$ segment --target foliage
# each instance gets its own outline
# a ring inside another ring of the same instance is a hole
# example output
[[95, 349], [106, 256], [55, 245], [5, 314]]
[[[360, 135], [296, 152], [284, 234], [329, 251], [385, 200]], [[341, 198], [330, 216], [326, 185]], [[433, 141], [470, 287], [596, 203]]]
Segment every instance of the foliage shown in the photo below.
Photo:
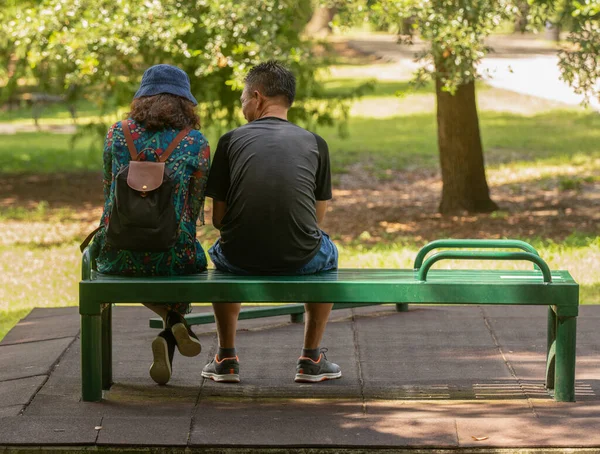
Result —
[[574, 25], [573, 29], [567, 40], [570, 45], [559, 54], [559, 66], [561, 70], [563, 79], [573, 87], [576, 93], [585, 95], [585, 102], [589, 102], [590, 97], [595, 96], [600, 101], [600, 0], [573, 1], [573, 9], [571, 13]]
[[[488, 50], [483, 41], [503, 20], [508, 19], [517, 12], [517, 8], [511, 0], [460, 0], [456, 1], [442, 0], [355, 0], [347, 3], [345, 10], [346, 18], [359, 17], [361, 12], [363, 18], [377, 23], [400, 24], [407, 20], [411, 22], [413, 31], [429, 44], [426, 50], [419, 54], [418, 58], [423, 64], [415, 75], [415, 82], [419, 85], [430, 79], [436, 79], [442, 82], [443, 90], [453, 93], [461, 86], [478, 78], [477, 66]], [[402, 35], [401, 39], [408, 43], [412, 43], [412, 33]]]
[[152, 64], [169, 63], [179, 66], [190, 75], [193, 94], [201, 101], [200, 109], [204, 123], [215, 122], [224, 126], [237, 121], [239, 98], [245, 73], [251, 66], [268, 59], [277, 59], [290, 67], [298, 79], [297, 107], [290, 112], [291, 119], [310, 125], [316, 123], [331, 124], [335, 118], [344, 117], [346, 110], [338, 98], [325, 103], [310, 102], [311, 98], [319, 88], [315, 75], [323, 60], [311, 58], [311, 42], [303, 38], [301, 32], [311, 13], [311, 0], [267, 0], [259, 2], [242, 2], [231, 0], [151, 0], [140, 2], [133, 0], [100, 0], [93, 2], [81, 0], [41, 0], [37, 2], [27, 2], [2, 10], [4, 24], [0, 30], [0, 42], [10, 42], [14, 48], [7, 51], [17, 61], [27, 63], [28, 71], [23, 67], [15, 77], [31, 74], [42, 90], [62, 93], [75, 86], [84, 88], [90, 98], [97, 101], [105, 113], [129, 103], [145, 69]]
[[[343, 3], [341, 22], [364, 20], [372, 22], [380, 28], [385, 25], [402, 31], [401, 40], [410, 43], [415, 32], [430, 45], [418, 57], [424, 64], [416, 73], [414, 82], [418, 84], [430, 78], [441, 80], [444, 90], [454, 93], [459, 86], [478, 78], [477, 65], [489, 50], [483, 40], [504, 21], [513, 20], [520, 15], [522, 6], [518, 0], [352, 0]], [[568, 38], [569, 45], [560, 53], [559, 65], [564, 80], [572, 86], [577, 93], [600, 97], [600, 0], [528, 0], [529, 5], [527, 21], [529, 29], [536, 30], [548, 23], [568, 23], [572, 30]], [[402, 29], [408, 20], [412, 25], [411, 34]]]

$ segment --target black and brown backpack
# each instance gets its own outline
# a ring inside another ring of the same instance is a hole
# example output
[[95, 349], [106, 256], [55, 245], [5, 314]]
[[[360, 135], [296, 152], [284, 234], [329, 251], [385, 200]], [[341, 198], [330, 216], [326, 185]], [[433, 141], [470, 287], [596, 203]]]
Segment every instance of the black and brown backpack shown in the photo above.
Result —
[[[149, 147], [138, 153], [135, 147], [127, 121], [122, 121], [122, 127], [131, 158], [129, 164], [120, 170], [115, 179], [115, 195], [106, 233], [107, 243], [117, 249], [144, 251], [164, 251], [174, 246], [179, 233], [179, 228], [173, 202], [174, 181], [170, 170], [164, 164], [175, 149], [191, 130], [187, 129], [181, 131], [158, 158], [156, 162], [139, 160], [143, 153], [148, 151], [157, 152]], [[90, 240], [93, 234], [82, 245], [82, 251]]]

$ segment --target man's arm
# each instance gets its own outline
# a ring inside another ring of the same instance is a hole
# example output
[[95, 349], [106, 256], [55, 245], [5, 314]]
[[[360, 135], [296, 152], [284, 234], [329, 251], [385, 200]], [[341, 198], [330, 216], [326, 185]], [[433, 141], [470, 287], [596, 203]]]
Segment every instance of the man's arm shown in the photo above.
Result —
[[213, 199], [213, 211], [212, 218], [214, 227], [220, 230], [222, 226], [222, 221], [225, 214], [227, 205], [225, 201], [229, 190], [230, 181], [229, 166], [227, 151], [229, 146], [229, 142], [232, 132], [228, 132], [220, 138], [216, 150], [214, 154], [213, 161], [209, 174], [205, 195]]
[[213, 199], [213, 208], [212, 221], [214, 227], [220, 230], [222, 226], [222, 221], [227, 209], [227, 205], [225, 201], [219, 201]]
[[317, 200], [315, 205], [316, 207], [316, 211], [317, 223], [320, 225], [323, 221], [325, 217], [327, 209], [327, 201]]

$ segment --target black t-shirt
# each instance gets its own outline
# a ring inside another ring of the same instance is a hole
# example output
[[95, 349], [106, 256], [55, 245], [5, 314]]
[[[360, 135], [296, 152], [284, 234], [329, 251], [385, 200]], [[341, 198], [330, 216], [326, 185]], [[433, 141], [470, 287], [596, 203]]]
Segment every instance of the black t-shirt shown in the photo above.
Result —
[[278, 273], [297, 270], [310, 261], [318, 252], [321, 241], [321, 232], [317, 225], [315, 200], [331, 200], [331, 178], [328, 148], [326, 142], [319, 136], [284, 120], [274, 117], [263, 117], [222, 135], [215, 152], [205, 194], [219, 201], [225, 201], [228, 206], [221, 227], [221, 244], [224, 254], [232, 264], [251, 272], [264, 273]]

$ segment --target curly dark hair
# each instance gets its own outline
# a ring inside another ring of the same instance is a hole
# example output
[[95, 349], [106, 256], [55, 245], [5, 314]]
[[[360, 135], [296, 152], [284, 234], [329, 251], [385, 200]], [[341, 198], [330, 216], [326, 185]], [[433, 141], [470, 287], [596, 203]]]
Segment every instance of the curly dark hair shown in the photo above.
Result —
[[133, 100], [130, 107], [131, 111], [126, 115], [139, 123], [143, 124], [147, 130], [161, 130], [169, 127], [180, 130], [187, 128], [200, 129], [200, 120], [195, 106], [188, 99], [167, 93], [150, 96], [144, 96]]

